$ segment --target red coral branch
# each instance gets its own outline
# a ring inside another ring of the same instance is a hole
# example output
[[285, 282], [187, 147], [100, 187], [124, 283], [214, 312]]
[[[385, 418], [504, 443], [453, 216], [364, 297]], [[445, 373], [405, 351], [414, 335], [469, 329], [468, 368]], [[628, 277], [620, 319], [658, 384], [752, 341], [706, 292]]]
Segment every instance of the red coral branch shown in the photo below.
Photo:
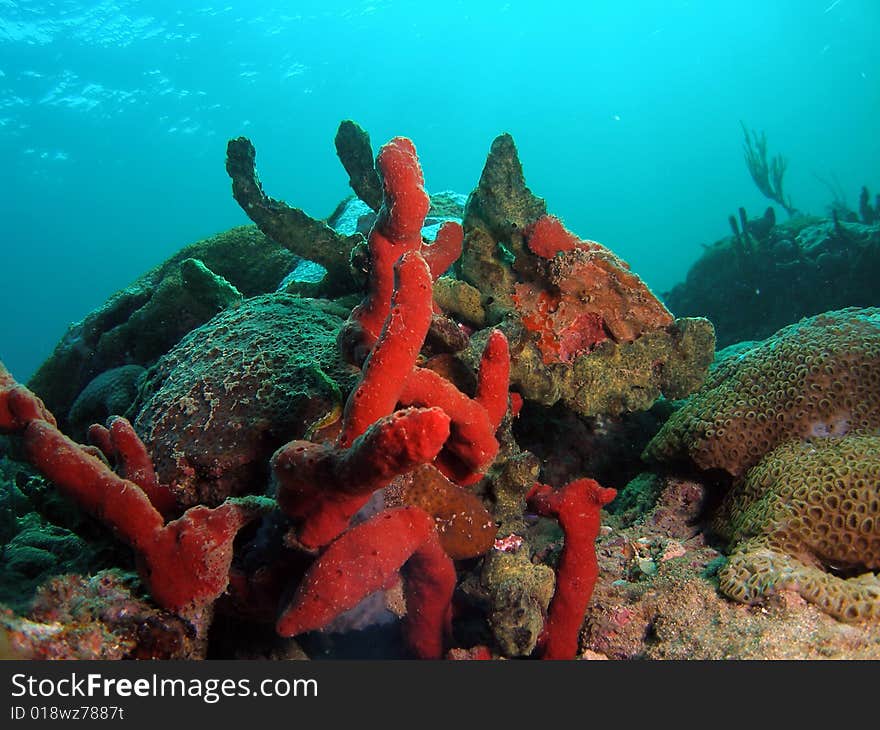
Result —
[[[105, 523], [124, 541], [135, 549], [143, 578], [158, 605], [185, 615], [193, 615], [214, 601], [227, 587], [234, 536], [244, 524], [268, 509], [272, 502], [258, 498], [229, 500], [215, 509], [193, 507], [177, 520], [166, 524], [160, 511], [150, 499], [152, 464], [147, 469], [145, 449], [126, 419], [115, 419], [106, 433], [97, 432], [103, 443], [138, 480], [148, 484], [148, 489], [117, 474], [103, 461], [59, 431], [52, 416], [33, 393], [16, 383], [0, 362], [0, 432], [21, 435], [29, 462], [84, 509]], [[166, 489], [156, 485], [152, 492], [164, 505]]]
[[363, 302], [353, 310], [351, 320], [360, 324], [367, 348], [379, 337], [390, 307], [394, 283], [393, 267], [404, 253], [418, 251], [422, 245], [421, 228], [430, 206], [430, 200], [424, 188], [424, 180], [413, 143], [407, 138], [397, 137], [382, 147], [377, 157], [376, 166], [383, 182], [384, 200], [369, 236], [370, 272], [368, 293]]
[[384, 486], [396, 476], [434, 459], [449, 435], [449, 417], [439, 408], [400, 410], [379, 420], [347, 449], [335, 444], [315, 444], [304, 441], [291, 442], [277, 451], [272, 460], [272, 468], [278, 482], [277, 497], [279, 506], [283, 512], [297, 521], [297, 539], [303, 547], [313, 550], [327, 544], [345, 530], [354, 514], [364, 506], [373, 492]]
[[327, 544], [345, 530], [351, 517], [366, 503], [371, 494], [393, 478], [435, 458], [449, 437], [449, 416], [439, 408], [412, 409], [393, 413], [408, 375], [413, 369], [430, 322], [431, 310], [430, 272], [419, 253], [409, 252], [397, 264], [397, 286], [386, 323], [372, 352], [365, 363], [361, 379], [346, 403], [340, 435], [333, 446], [295, 440], [278, 450], [271, 461], [278, 484], [277, 497], [281, 509], [299, 522], [297, 538], [305, 548], [315, 549]]
[[275, 627], [281, 636], [292, 636], [322, 627], [369, 595], [387, 586], [395, 575], [403, 569], [407, 614], [405, 629], [408, 645], [420, 658], [441, 658], [444, 638], [450, 631], [452, 594], [455, 583], [455, 571], [451, 560], [441, 548], [432, 518], [418, 508], [402, 507], [384, 511], [367, 521], [350, 529], [330, 544], [310, 568], [289, 604], [285, 607]]
[[542, 640], [542, 657], [546, 659], [573, 659], [577, 654], [578, 638], [585, 614], [598, 574], [598, 563], [595, 550], [595, 541], [599, 533], [601, 508], [616, 497], [616, 490], [602, 487], [593, 479], [580, 479], [571, 482], [558, 491], [547, 485], [536, 484], [527, 496], [527, 505], [538, 515], [557, 518], [564, 533], [564, 545], [558, 569], [555, 592], [551, 602]]
[[508, 409], [508, 397], [510, 362], [509, 350], [506, 338], [500, 330], [492, 330], [482, 355], [478, 375], [475, 400], [486, 409], [490, 422], [497, 431]]
[[409, 376], [400, 397], [401, 405], [424, 407], [439, 406], [450, 416], [450, 435], [435, 463], [438, 469], [449, 478], [462, 485], [472, 484], [480, 479], [497, 454], [499, 446], [494, 434], [497, 429], [491, 422], [487, 411], [479, 402], [465, 395], [453, 384], [434, 371], [417, 367]]
[[462, 226], [454, 221], [447, 221], [441, 226], [433, 243], [422, 246], [421, 251], [430, 268], [432, 279], [435, 280], [449, 269], [462, 253], [464, 233]]
[[165, 518], [171, 517], [178, 506], [172, 490], [166, 485], [160, 484], [151, 459], [144, 444], [137, 435], [129, 421], [121, 417], [110, 417], [109, 428], [95, 423], [88, 430], [89, 441], [98, 447], [106, 458], [116, 461], [116, 474], [137, 484], [144, 491], [150, 502]]
[[400, 258], [396, 265], [397, 285], [389, 307], [383, 315], [384, 323], [380, 336], [364, 364], [361, 379], [346, 403], [339, 446], [347, 447], [374, 422], [392, 412], [397, 404], [406, 379], [414, 368], [431, 321], [431, 276], [424, 259], [416, 253], [410, 252]]
[[421, 230], [430, 206], [430, 199], [424, 188], [424, 178], [413, 143], [405, 137], [396, 137], [381, 148], [377, 157], [376, 166], [382, 180], [384, 196], [383, 203], [369, 237], [370, 278], [366, 298], [353, 310], [348, 326], [340, 336], [345, 354], [368, 351], [378, 339], [391, 305], [391, 300], [394, 289], [394, 265], [406, 252], [421, 252], [429, 266], [431, 278], [435, 279], [447, 270], [461, 254], [463, 242], [463, 231], [460, 225], [450, 221], [441, 227], [434, 242], [427, 245], [422, 239]]
[[31, 422], [37, 420], [45, 421], [53, 426], [57, 425], [54, 417], [36, 395], [23, 386], [19, 385], [0, 361], [0, 433], [14, 433], [23, 429]]

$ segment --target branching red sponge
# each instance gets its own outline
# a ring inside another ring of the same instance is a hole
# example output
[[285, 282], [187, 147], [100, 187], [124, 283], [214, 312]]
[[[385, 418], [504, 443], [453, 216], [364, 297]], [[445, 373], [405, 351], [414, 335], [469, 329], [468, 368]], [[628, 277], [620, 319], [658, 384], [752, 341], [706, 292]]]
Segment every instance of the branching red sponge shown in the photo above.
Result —
[[17, 383], [0, 361], [0, 433], [15, 433], [25, 428], [30, 421], [39, 420], [45, 421], [53, 426], [57, 425], [53, 415], [48, 410], [40, 399], [31, 391]]
[[172, 491], [167, 485], [160, 484], [151, 459], [144, 445], [127, 419], [120, 417], [110, 417], [107, 427], [94, 423], [88, 430], [89, 441], [100, 449], [104, 456], [115, 462], [115, 470], [118, 475], [135, 483], [143, 490], [152, 505], [166, 518], [172, 517], [177, 508], [176, 500]]
[[322, 547], [340, 535], [348, 526], [353, 515], [364, 506], [373, 492], [383, 487], [394, 478], [434, 459], [449, 436], [449, 417], [439, 408], [401, 410], [384, 417], [374, 424], [347, 449], [336, 444], [316, 444], [305, 441], [293, 441], [279, 449], [272, 458], [272, 468], [278, 483], [277, 498], [280, 509], [297, 522], [296, 538], [303, 547], [312, 550]]
[[432, 282], [427, 264], [418, 253], [408, 252], [395, 263], [396, 286], [389, 306], [383, 312], [383, 325], [379, 336], [363, 366], [361, 378], [345, 405], [339, 446], [347, 447], [381, 417], [387, 416], [395, 409], [407, 378], [415, 367], [419, 353], [430, 325], [432, 312], [431, 304]]
[[554, 595], [551, 602], [542, 638], [542, 657], [546, 659], [573, 659], [577, 653], [579, 633], [598, 574], [598, 563], [595, 550], [595, 541], [599, 533], [601, 507], [611, 502], [616, 495], [616, 490], [602, 487], [593, 479], [581, 479], [571, 482], [558, 491], [547, 485], [536, 484], [527, 496], [528, 507], [537, 514], [557, 519], [564, 532], [564, 545], [560, 559]]
[[506, 337], [499, 331], [494, 331], [482, 355], [477, 377], [477, 393], [474, 399], [469, 398], [452, 383], [434, 371], [423, 368], [415, 368], [407, 379], [400, 396], [401, 405], [422, 407], [439, 406], [450, 418], [450, 436], [434, 464], [443, 474], [460, 485], [473, 484], [480, 479], [497, 454], [499, 446], [495, 434], [507, 408], [509, 368], [509, 355]]
[[451, 628], [451, 600], [456, 578], [453, 564], [440, 545], [433, 519], [423, 511], [414, 507], [402, 507], [382, 512], [345, 532], [327, 548], [309, 569], [291, 601], [283, 610], [275, 628], [281, 636], [292, 636], [321, 628], [371, 594], [389, 585], [398, 573], [402, 573], [407, 609], [405, 631], [408, 645], [419, 658], [442, 658], [444, 641]]
[[[389, 312], [394, 285], [394, 265], [406, 252], [421, 252], [429, 267], [433, 279], [439, 277], [462, 253], [463, 231], [459, 223], [449, 222], [443, 225], [433, 243], [424, 245], [421, 230], [430, 206], [430, 199], [424, 188], [424, 179], [414, 145], [407, 137], [396, 137], [382, 147], [377, 155], [376, 166], [382, 180], [384, 199], [368, 241], [370, 268], [369, 286], [366, 297], [352, 312], [350, 324], [357, 328], [358, 348], [369, 350], [378, 338]], [[352, 339], [353, 335], [347, 326], [341, 340]]]
[[421, 252], [429, 266], [433, 280], [435, 280], [448, 270], [462, 254], [464, 234], [462, 226], [454, 221], [447, 221], [441, 225], [434, 241], [429, 244], [422, 243]]
[[[305, 549], [316, 550], [339, 536], [373, 492], [420, 465], [433, 462], [447, 476], [463, 486], [479, 480], [498, 452], [498, 443], [494, 435], [507, 409], [509, 356], [506, 338], [498, 331], [490, 336], [479, 367], [476, 398], [471, 399], [434, 371], [416, 367], [417, 358], [431, 319], [431, 279], [427, 264], [418, 251], [404, 254], [396, 265], [396, 284], [391, 306], [380, 336], [363, 366], [362, 377], [346, 402], [339, 436], [333, 445], [294, 440], [277, 451], [272, 460], [280, 509], [296, 521], [296, 538]], [[405, 410], [394, 412], [399, 404]]]
[[501, 423], [508, 409], [508, 398], [510, 363], [509, 349], [507, 339], [500, 330], [493, 330], [489, 337], [481, 357], [481, 361], [477, 375], [477, 383], [475, 400], [485, 408], [491, 425], [497, 430]]
[[255, 497], [228, 500], [217, 508], [193, 507], [178, 519], [168, 523], [150, 497], [151, 492], [167, 507], [165, 488], [150, 483], [153, 466], [145, 464], [146, 452], [126, 419], [115, 419], [106, 433], [97, 431], [104, 448], [112, 452], [132, 475], [147, 487], [118, 475], [101, 459], [60, 432], [54, 420], [35, 395], [15, 382], [0, 363], [0, 432], [21, 434], [29, 462], [84, 509], [109, 526], [119, 538], [134, 548], [142, 576], [157, 604], [183, 615], [193, 615], [212, 603], [226, 589], [234, 537], [244, 524], [274, 506], [273, 501]]
[[[431, 464], [460, 485], [478, 481], [499, 451], [495, 434], [507, 410], [510, 362], [507, 341], [501, 332], [492, 333], [481, 357], [475, 398], [470, 398], [438, 373], [416, 365], [432, 319], [432, 278], [443, 272], [459, 255], [462, 237], [460, 227], [444, 226], [433, 245], [422, 246], [421, 229], [429, 204], [415, 150], [409, 139], [397, 138], [383, 147], [376, 161], [384, 186], [384, 202], [369, 238], [370, 282], [367, 298], [353, 312], [346, 333], [340, 334], [340, 346], [368, 347], [361, 378], [345, 404], [339, 435], [331, 445], [296, 440], [280, 448], [272, 458], [279, 508], [295, 522], [289, 538], [308, 550], [321, 551], [290, 605], [283, 610], [277, 629], [286, 636], [322, 627], [401, 572], [406, 586], [408, 644], [419, 657], [442, 657], [443, 635], [449, 624], [449, 603], [456, 571], [440, 542], [434, 516], [414, 506], [386, 509], [366, 522], [349, 528], [350, 521], [377, 490], [422, 465]], [[495, 526], [481, 515], [472, 529], [455, 522], [465, 534], [465, 555]], [[473, 502], [455, 495], [456, 507], [465, 506], [470, 517], [479, 513]], [[443, 505], [432, 504], [437, 519], [456, 520]]]
[[450, 418], [441, 408], [433, 407], [395, 410], [405, 383], [413, 369], [430, 322], [431, 312], [431, 279], [427, 264], [417, 251], [402, 256], [396, 267], [397, 285], [384, 328], [364, 366], [361, 380], [352, 392], [345, 406], [340, 434], [334, 444], [317, 444], [306, 441], [293, 441], [282, 447], [273, 455], [272, 466], [278, 484], [277, 499], [283, 512], [298, 521], [296, 538], [307, 549], [318, 549], [339, 536], [348, 526], [349, 519], [368, 501], [371, 494], [396, 476], [433, 461], [449, 437]]

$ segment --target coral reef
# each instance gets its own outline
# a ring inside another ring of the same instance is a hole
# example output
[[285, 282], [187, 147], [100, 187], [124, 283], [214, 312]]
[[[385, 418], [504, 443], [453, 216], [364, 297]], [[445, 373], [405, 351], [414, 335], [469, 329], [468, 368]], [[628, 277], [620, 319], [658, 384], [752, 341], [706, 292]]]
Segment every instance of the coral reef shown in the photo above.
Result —
[[419, 252], [428, 266], [433, 281], [448, 269], [461, 253], [462, 233], [461, 226], [453, 222], [445, 224], [441, 227], [434, 242], [427, 246], [420, 233], [430, 206], [430, 198], [424, 190], [424, 181], [412, 142], [405, 138], [396, 138], [381, 148], [377, 158], [384, 195], [384, 201], [368, 239], [368, 247], [370, 264], [367, 296], [355, 307], [340, 338], [341, 348], [350, 361], [360, 363], [377, 340], [389, 310], [394, 283], [394, 266], [407, 252]]
[[[380, 487], [421, 465], [433, 464], [439, 471], [463, 485], [478, 481], [499, 450], [494, 434], [507, 410], [508, 353], [501, 333], [490, 334], [477, 375], [476, 392], [472, 400], [434, 371], [415, 366], [432, 319], [432, 269], [422, 254], [421, 227], [429, 205], [413, 143], [399, 137], [383, 147], [377, 158], [384, 191], [383, 204], [370, 235], [371, 283], [363, 303], [351, 312], [351, 331], [341, 333], [339, 340], [371, 345], [360, 380], [346, 402], [337, 437], [331, 444], [295, 440], [278, 450], [272, 460], [280, 509], [295, 521], [295, 543], [311, 550], [323, 549], [305, 577], [292, 601], [283, 609], [277, 624], [280, 635], [292, 635], [322, 626], [388, 582], [390, 574], [402, 572], [407, 606], [408, 645], [417, 656], [437, 658], [442, 655], [454, 578], [453, 564], [441, 545], [435, 518], [417, 506], [387, 508], [361, 525], [349, 526], [350, 521]], [[339, 579], [358, 564], [350, 579]]]
[[740, 476], [780, 443], [794, 439], [841, 436], [849, 432], [877, 430], [880, 423], [880, 310], [849, 308], [802, 320], [779, 331], [772, 337], [721, 361], [699, 391], [671, 416], [644, 451], [648, 458], [665, 460], [687, 457], [702, 469], [722, 469], [734, 476]]
[[146, 370], [139, 365], [123, 365], [103, 372], [90, 381], [73, 402], [67, 417], [68, 425], [67, 430], [77, 438], [83, 438], [90, 424], [103, 422], [113, 415], [127, 413], [132, 407], [137, 397], [141, 382]]
[[277, 629], [282, 636], [293, 636], [327, 625], [331, 619], [352, 608], [362, 599], [386, 585], [394, 573], [403, 572], [407, 608], [405, 633], [407, 643], [417, 658], [442, 658], [447, 637], [451, 634], [451, 600], [456, 578], [453, 564], [440, 545], [433, 519], [422, 510], [414, 507], [401, 507], [384, 511], [347, 531], [324, 551], [311, 567], [278, 620]]
[[728, 562], [719, 573], [721, 591], [738, 600], [753, 603], [781, 590], [791, 590], [840, 620], [857, 621], [880, 618], [880, 580], [871, 572], [880, 569], [880, 501], [876, 485], [880, 482], [880, 436], [847, 434], [838, 438], [818, 438], [787, 442], [771, 452], [726, 494], [712, 524], [733, 545]]
[[555, 580], [553, 570], [545, 565], [532, 563], [528, 549], [495, 549], [486, 558], [481, 577], [482, 586], [490, 612], [488, 619], [494, 641], [502, 655], [510, 657], [528, 656], [533, 653], [544, 631], [545, 617], [554, 592]]
[[390, 507], [399, 504], [417, 507], [433, 517], [442, 549], [454, 560], [464, 560], [485, 554], [493, 545], [498, 528], [495, 521], [478, 496], [456, 484], [431, 465], [423, 465], [409, 473], [396, 478], [384, 495], [385, 504]]
[[[265, 194], [256, 175], [254, 146], [244, 138], [229, 141], [227, 163], [235, 199], [265, 232], [246, 226], [185, 249], [73, 328], [38, 378], [47, 401], [0, 370], [0, 478], [0, 529], [5, 551], [0, 581], [23, 591], [0, 615], [2, 653], [45, 658], [301, 658], [382, 656], [463, 659], [514, 658], [686, 658], [831, 656], [880, 657], [877, 514], [877, 393], [880, 317], [876, 309], [831, 311], [780, 331], [765, 342], [739, 343], [715, 359], [713, 326], [703, 317], [676, 318], [613, 251], [569, 231], [527, 187], [512, 137], [495, 139], [473, 194], [428, 193], [414, 144], [398, 136], [373, 153], [367, 132], [346, 120], [337, 129], [336, 149], [354, 192], [325, 223]], [[765, 250], [790, 236], [793, 259], [826, 263], [861, 242], [865, 229], [842, 215], [825, 224], [798, 217], [778, 226], [772, 213], [751, 221], [742, 208], [723, 253], [735, 259], [742, 287], [756, 282]], [[768, 162], [766, 176], [780, 196], [783, 164]], [[644, 456], [663, 465], [644, 473]]]
[[0, 567], [0, 599], [5, 605], [18, 610], [26, 608], [37, 588], [51, 576], [62, 573], [87, 572], [94, 557], [88, 543], [69, 530], [58, 527], [41, 519], [37, 513], [30, 512], [17, 521], [15, 534], [3, 540], [4, 545]]
[[802, 318], [849, 306], [871, 307], [879, 305], [876, 282], [880, 276], [880, 223], [866, 219], [862, 222], [838, 221], [798, 215], [787, 222], [774, 225], [768, 230], [754, 227], [755, 220], [748, 221], [748, 235], [741, 232], [707, 246], [701, 257], [692, 265], [684, 280], [664, 295], [664, 300], [671, 309], [683, 316], [706, 316], [715, 327], [719, 349], [746, 340], [764, 339], [779, 329]]

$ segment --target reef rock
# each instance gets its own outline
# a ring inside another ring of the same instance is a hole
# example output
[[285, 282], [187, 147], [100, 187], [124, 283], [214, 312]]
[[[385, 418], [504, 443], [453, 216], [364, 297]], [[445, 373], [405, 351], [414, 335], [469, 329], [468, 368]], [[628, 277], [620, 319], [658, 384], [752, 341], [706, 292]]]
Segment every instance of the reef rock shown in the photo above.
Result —
[[252, 226], [235, 228], [187, 246], [119, 292], [81, 321], [72, 325], [27, 385], [42, 398], [66, 429], [68, 412], [77, 397], [95, 377], [108, 370], [127, 365], [149, 366], [168, 351], [186, 334], [243, 297], [274, 291], [287, 272], [294, 267], [298, 259]]
[[256, 297], [224, 312], [191, 333], [149, 371], [140, 394], [134, 426], [153, 457], [159, 482], [170, 485], [181, 505], [218, 504], [227, 496], [264, 491], [267, 480], [269, 456], [288, 440], [303, 437], [314, 422], [338, 414], [342, 401], [342, 391], [353, 383], [353, 374], [339, 358], [335, 341], [342, 319], [315, 301], [278, 293]]
[[[480, 324], [498, 326], [511, 342], [512, 365], [511, 384], [527, 399], [549, 406], [559, 401], [581, 415], [616, 414], [649, 408], [661, 394], [671, 399], [683, 397], [700, 386], [714, 354], [713, 326], [703, 318], [675, 319], [627, 264], [598, 242], [583, 240], [566, 230], [559, 220], [546, 214], [546, 204], [528, 190], [512, 137], [503, 134], [493, 142], [480, 182], [467, 201], [464, 223], [465, 235], [464, 248], [458, 271], [460, 280], [479, 292], [484, 316]], [[465, 359], [473, 361], [485, 336], [477, 335]], [[469, 314], [468, 321], [481, 319]]]
[[688, 272], [685, 280], [663, 297], [667, 305], [682, 316], [705, 316], [715, 325], [719, 348], [744, 340], [764, 339], [779, 329], [804, 317], [849, 306], [867, 307], [880, 305], [877, 282], [880, 277], [880, 222], [869, 224], [798, 216], [789, 221], [766, 229], [752, 229], [748, 235], [739, 234], [719, 241], [708, 247]]

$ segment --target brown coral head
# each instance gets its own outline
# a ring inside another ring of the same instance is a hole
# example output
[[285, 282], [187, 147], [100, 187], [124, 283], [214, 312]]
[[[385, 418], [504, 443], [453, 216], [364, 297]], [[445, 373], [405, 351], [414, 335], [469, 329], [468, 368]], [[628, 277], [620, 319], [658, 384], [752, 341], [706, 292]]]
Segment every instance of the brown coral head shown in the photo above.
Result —
[[419, 507], [434, 518], [441, 545], [446, 553], [454, 560], [462, 560], [482, 555], [493, 546], [498, 526], [477, 496], [450, 481], [432, 465], [424, 465], [397, 481], [393, 500], [402, 504]]

